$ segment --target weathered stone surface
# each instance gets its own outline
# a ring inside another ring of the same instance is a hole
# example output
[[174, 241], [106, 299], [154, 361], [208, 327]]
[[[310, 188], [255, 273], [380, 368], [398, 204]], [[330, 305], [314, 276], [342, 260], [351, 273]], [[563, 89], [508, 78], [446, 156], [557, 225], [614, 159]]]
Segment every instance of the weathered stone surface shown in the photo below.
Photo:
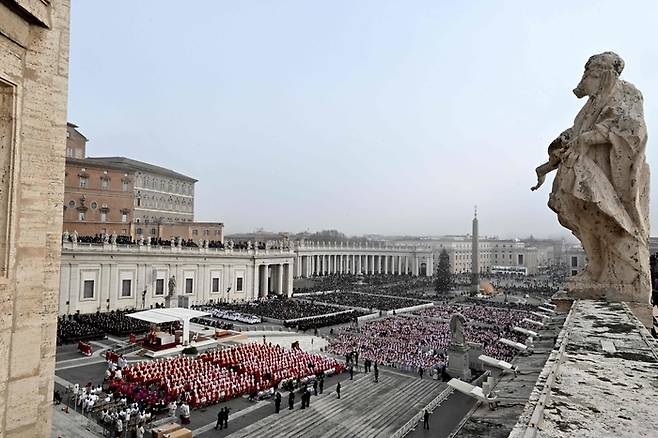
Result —
[[[658, 400], [655, 396], [658, 386], [658, 344], [625, 303], [609, 303], [587, 300], [576, 301], [560, 335], [557, 346], [539, 378], [524, 410], [510, 437], [519, 438], [535, 431], [538, 438], [605, 437], [649, 437], [658, 436], [658, 425], [655, 420], [655, 415], [658, 410]], [[551, 374], [557, 377], [551, 387]], [[541, 397], [546, 393], [550, 395], [546, 398]]]
[[571, 231], [581, 242], [588, 258], [588, 264], [585, 270], [570, 282], [569, 291], [575, 298], [588, 298], [618, 301], [649, 302], [650, 292], [649, 249], [649, 168], [645, 160], [647, 132], [644, 120], [642, 94], [631, 84], [618, 78], [624, 67], [624, 61], [615, 53], [606, 52], [591, 57], [588, 61], [581, 81], [574, 91], [578, 98], [589, 96], [588, 100], [576, 117], [573, 125], [558, 136], [548, 148], [549, 161], [537, 168], [538, 184], [531, 189], [536, 190], [543, 182], [546, 174], [557, 169], [548, 206], [557, 213], [559, 222]]
[[40, 0], [10, 1], [0, 8], [0, 89], [2, 101], [0, 108], [0, 198], [2, 204], [0, 235], [0, 438], [50, 436], [51, 408], [54, 374], [56, 325], [61, 231], [68, 75], [69, 20], [69, 0], [53, 0], [46, 2]]

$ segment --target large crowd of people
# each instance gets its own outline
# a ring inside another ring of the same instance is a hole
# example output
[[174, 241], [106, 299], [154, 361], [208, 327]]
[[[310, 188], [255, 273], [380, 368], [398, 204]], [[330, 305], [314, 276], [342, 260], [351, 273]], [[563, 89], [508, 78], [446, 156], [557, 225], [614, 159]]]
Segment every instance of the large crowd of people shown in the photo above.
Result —
[[361, 293], [339, 291], [339, 292], [326, 293], [312, 296], [312, 300], [322, 303], [333, 304], [350, 307], [369, 309], [373, 310], [386, 311], [411, 307], [423, 304], [428, 302], [409, 298]]
[[58, 344], [69, 343], [102, 338], [107, 334], [119, 336], [126, 336], [130, 334], [137, 334], [147, 332], [150, 326], [148, 322], [143, 321], [126, 316], [135, 310], [116, 310], [110, 312], [86, 314], [76, 313], [58, 317], [57, 340]]
[[325, 315], [343, 311], [344, 309], [322, 303], [309, 302], [300, 300], [275, 297], [266, 300], [244, 303], [221, 303], [207, 304], [195, 308], [211, 309], [220, 309], [227, 312], [236, 312], [245, 315], [253, 315], [261, 317], [266, 317], [285, 321], [314, 316]]
[[290, 381], [300, 382], [320, 374], [330, 374], [343, 372], [345, 368], [338, 360], [329, 357], [281, 347], [277, 345], [252, 343], [221, 350], [210, 351], [194, 358], [181, 356], [130, 365], [124, 369], [119, 378], [112, 376], [111, 388], [132, 401], [150, 406], [175, 401], [184, 402], [194, 408], [213, 404], [248, 394], [257, 396]]
[[467, 321], [473, 321], [508, 328], [521, 324], [524, 318], [534, 319], [529, 311], [518, 309], [516, 305], [510, 306], [492, 306], [476, 304], [468, 305], [442, 304], [435, 304], [435, 306], [430, 308], [418, 310], [413, 314], [423, 317], [435, 318], [448, 320], [455, 313], [460, 313], [465, 317]]
[[[445, 304], [418, 311], [411, 315], [396, 316], [345, 327], [339, 330], [328, 348], [333, 353], [343, 355], [356, 352], [365, 359], [382, 364], [406, 369], [429, 368], [444, 368], [451, 337], [448, 320], [454, 313], [459, 312], [466, 317], [465, 337], [467, 341], [481, 343], [484, 354], [510, 362], [517, 351], [512, 348], [497, 341], [503, 337], [516, 342], [524, 342], [526, 338], [511, 330], [515, 325], [524, 326], [522, 319], [532, 317], [527, 311], [515, 309], [480, 306], [461, 306]], [[468, 323], [469, 319], [480, 324]]]
[[323, 327], [343, 324], [356, 321], [358, 317], [366, 314], [366, 312], [355, 310], [349, 310], [327, 315], [320, 315], [299, 320], [292, 320], [283, 322], [285, 327], [293, 328], [304, 331], [311, 329], [317, 329]]

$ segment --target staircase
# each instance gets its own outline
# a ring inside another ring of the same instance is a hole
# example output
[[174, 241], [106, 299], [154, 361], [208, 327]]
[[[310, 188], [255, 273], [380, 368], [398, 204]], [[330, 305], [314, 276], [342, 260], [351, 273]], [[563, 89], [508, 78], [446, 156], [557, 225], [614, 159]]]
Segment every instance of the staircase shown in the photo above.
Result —
[[447, 386], [434, 380], [409, 377], [381, 369], [379, 382], [375, 384], [372, 372], [354, 381], [347, 381], [342, 384], [340, 400], [336, 398], [335, 387], [330, 388], [321, 395], [311, 397], [310, 409], [301, 410], [297, 404], [293, 411], [287, 410], [287, 393], [283, 393], [281, 414], [273, 414], [230, 435], [231, 438], [260, 436], [265, 435], [275, 437], [362, 437], [366, 438], [391, 436], [444, 390]]

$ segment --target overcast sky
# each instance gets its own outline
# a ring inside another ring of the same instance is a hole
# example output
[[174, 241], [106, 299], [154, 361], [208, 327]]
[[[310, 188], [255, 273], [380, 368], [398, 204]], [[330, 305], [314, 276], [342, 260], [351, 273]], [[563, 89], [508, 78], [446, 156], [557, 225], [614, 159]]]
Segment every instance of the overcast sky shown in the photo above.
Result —
[[[627, 62], [622, 77], [636, 85], [644, 94], [646, 119], [650, 135], [646, 153], [649, 164], [655, 163], [658, 122], [658, 57], [658, 2], [580, 1], [353, 1], [253, 1], [77, 0], [72, 2], [69, 117], [89, 139], [88, 156], [121, 155], [163, 166], [197, 178], [195, 212], [197, 220], [225, 222], [227, 233], [264, 229], [282, 231], [338, 229], [349, 234], [444, 234], [469, 232], [474, 203], [478, 205], [481, 233], [504, 236], [545, 236], [565, 233], [546, 204], [553, 177], [536, 193], [528, 189], [535, 183], [534, 168], [546, 160], [549, 141], [570, 125], [583, 102], [572, 94], [589, 55], [610, 49], [619, 53]], [[656, 200], [657, 184], [654, 177], [651, 197]]]

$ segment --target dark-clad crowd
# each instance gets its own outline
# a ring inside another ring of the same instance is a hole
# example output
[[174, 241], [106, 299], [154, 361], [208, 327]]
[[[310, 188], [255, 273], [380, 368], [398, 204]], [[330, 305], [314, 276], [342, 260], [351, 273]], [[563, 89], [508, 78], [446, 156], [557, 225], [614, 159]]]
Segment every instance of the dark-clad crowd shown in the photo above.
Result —
[[[322, 303], [334, 304], [338, 305], [383, 311], [406, 308], [428, 303], [428, 301], [424, 301], [400, 297], [379, 295], [339, 291], [339, 292], [326, 293], [312, 296], [313, 300]], [[309, 295], [308, 299], [312, 298]]]
[[130, 334], [136, 334], [148, 332], [149, 327], [149, 323], [147, 322], [128, 317], [127, 314], [135, 312], [135, 310], [117, 310], [103, 313], [99, 312], [88, 314], [77, 313], [58, 317], [57, 340], [58, 344], [68, 343], [103, 338], [105, 334], [109, 334], [119, 336], [126, 336]]
[[236, 312], [243, 314], [271, 318], [285, 321], [314, 316], [325, 315], [344, 311], [345, 309], [320, 303], [310, 302], [299, 300], [275, 297], [265, 300], [246, 303], [212, 303], [199, 306], [195, 306], [195, 308], [211, 309], [213, 308]]

